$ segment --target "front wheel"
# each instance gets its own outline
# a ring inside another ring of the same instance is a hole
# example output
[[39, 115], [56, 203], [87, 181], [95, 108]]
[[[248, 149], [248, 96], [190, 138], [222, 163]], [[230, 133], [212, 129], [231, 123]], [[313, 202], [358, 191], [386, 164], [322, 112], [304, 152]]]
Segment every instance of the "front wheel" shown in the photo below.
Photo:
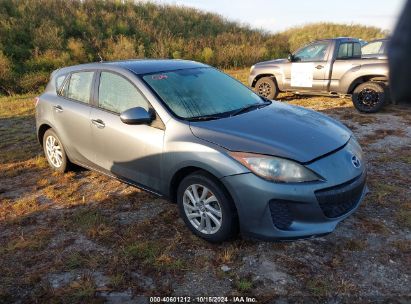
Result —
[[369, 81], [371, 82], [366, 82], [361, 84], [356, 87], [353, 93], [352, 98], [353, 103], [356, 109], [361, 112], [368, 113], [374, 113], [379, 111], [383, 107], [386, 102], [386, 94], [385, 90], [384, 85], [377, 82], [373, 82]]
[[268, 99], [272, 100], [278, 96], [279, 92], [279, 90], [275, 79], [271, 77], [262, 77], [256, 82], [255, 87], [255, 92], [261, 96], [262, 96]]
[[221, 242], [230, 239], [236, 235], [238, 227], [235, 208], [229, 196], [218, 182], [209, 175], [200, 171], [192, 174], [184, 178], [178, 187], [177, 198], [180, 214], [186, 224], [194, 234], [210, 242]]

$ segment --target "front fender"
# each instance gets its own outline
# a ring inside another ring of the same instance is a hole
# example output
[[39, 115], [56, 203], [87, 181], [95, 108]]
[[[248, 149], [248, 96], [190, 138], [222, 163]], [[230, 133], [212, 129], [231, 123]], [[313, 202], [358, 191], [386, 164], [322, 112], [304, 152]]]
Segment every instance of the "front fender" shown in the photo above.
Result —
[[263, 65], [256, 65], [251, 69], [250, 74], [248, 81], [250, 87], [254, 87], [258, 79], [264, 76], [273, 76], [276, 78], [277, 84], [280, 90], [282, 90], [284, 86], [284, 80], [285, 78], [283, 70], [279, 65], [267, 63]]
[[195, 167], [206, 171], [218, 178], [226, 176], [248, 172], [246, 168], [228, 155], [227, 150], [217, 145], [197, 137], [191, 132], [189, 125], [173, 120], [167, 124], [164, 142], [164, 146], [162, 156], [162, 176], [161, 193], [168, 193], [168, 188], [176, 173], [183, 169], [190, 167]]

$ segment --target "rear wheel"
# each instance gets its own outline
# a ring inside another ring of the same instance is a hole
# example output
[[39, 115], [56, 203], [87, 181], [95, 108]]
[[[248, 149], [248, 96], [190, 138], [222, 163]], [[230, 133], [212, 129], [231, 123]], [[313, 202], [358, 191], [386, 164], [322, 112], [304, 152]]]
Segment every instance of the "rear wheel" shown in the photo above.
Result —
[[353, 103], [356, 109], [361, 112], [368, 113], [374, 113], [378, 111], [383, 107], [386, 102], [386, 94], [385, 87], [382, 83], [374, 82], [369, 81], [371, 82], [366, 82], [361, 84], [356, 87], [353, 93], [352, 98]]
[[57, 135], [52, 129], [48, 129], [45, 133], [43, 139], [43, 147], [45, 155], [49, 164], [53, 170], [60, 172], [66, 172], [68, 168], [68, 160], [63, 146], [60, 140]]
[[198, 171], [184, 178], [178, 187], [177, 197], [180, 214], [186, 224], [194, 234], [210, 242], [221, 242], [229, 239], [236, 235], [238, 228], [236, 213], [235, 208], [229, 197], [221, 185], [210, 176], [200, 171]]
[[276, 82], [274, 78], [270, 77], [262, 77], [257, 81], [255, 85], [255, 89], [256, 93], [266, 98], [271, 100], [277, 97], [278, 96], [279, 90]]

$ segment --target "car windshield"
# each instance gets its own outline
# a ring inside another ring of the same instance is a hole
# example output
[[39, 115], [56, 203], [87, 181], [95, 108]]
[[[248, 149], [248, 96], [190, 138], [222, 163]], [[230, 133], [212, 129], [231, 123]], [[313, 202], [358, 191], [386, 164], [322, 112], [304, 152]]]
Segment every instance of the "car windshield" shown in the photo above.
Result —
[[362, 47], [362, 55], [371, 55], [380, 54], [380, 55], [384, 54], [385, 49], [385, 45], [384, 41], [375, 41], [367, 44]]
[[261, 104], [265, 104], [264, 100], [242, 84], [225, 74], [213, 68], [192, 68], [152, 74], [148, 74], [143, 77], [144, 81], [156, 92], [167, 106], [176, 115], [183, 119], [210, 118], [214, 119], [229, 116], [233, 113], [239, 113], [239, 110], [249, 108], [257, 107]]

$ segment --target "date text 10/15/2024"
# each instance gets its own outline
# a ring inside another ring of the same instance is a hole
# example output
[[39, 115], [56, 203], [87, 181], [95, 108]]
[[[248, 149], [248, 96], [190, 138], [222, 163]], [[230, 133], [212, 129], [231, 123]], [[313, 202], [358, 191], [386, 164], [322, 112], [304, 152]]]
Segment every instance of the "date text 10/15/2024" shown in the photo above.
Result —
[[154, 297], [149, 298], [150, 303], [188, 303], [192, 302], [195, 303], [258, 303], [257, 299], [254, 297], [245, 297], [241, 296], [225, 297], [226, 296], [218, 297], [202, 296], [192, 297], [188, 296], [174, 297]]

